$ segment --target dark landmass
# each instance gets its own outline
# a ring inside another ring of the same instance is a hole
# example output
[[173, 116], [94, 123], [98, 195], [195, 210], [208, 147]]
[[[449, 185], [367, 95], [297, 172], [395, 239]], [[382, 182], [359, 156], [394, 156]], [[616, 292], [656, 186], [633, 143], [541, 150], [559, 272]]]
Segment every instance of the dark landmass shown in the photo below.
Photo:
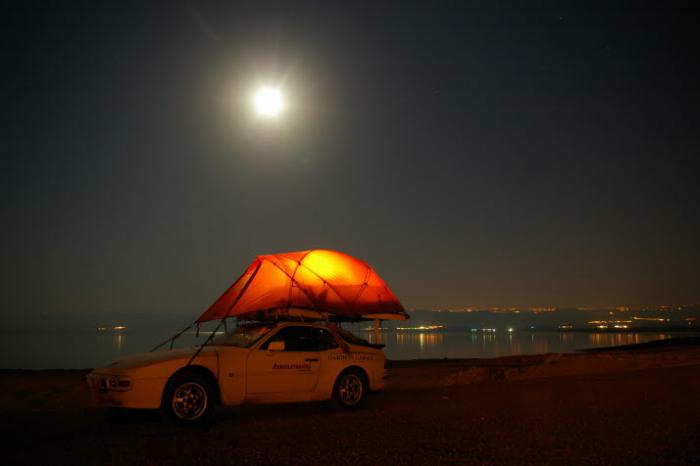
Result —
[[102, 408], [91, 407], [82, 378], [88, 371], [0, 371], [0, 387], [5, 396], [0, 399], [0, 434], [5, 440], [5, 464], [375, 464], [697, 464], [700, 460], [700, 345], [689, 342], [656, 348], [643, 344], [638, 349], [566, 355], [554, 354], [473, 360], [394, 361], [389, 364], [390, 374], [386, 391], [371, 396], [365, 408], [355, 412], [346, 412], [328, 403], [256, 406], [220, 409], [213, 424], [207, 428], [183, 428], [165, 423], [153, 412], [129, 412], [115, 418]]

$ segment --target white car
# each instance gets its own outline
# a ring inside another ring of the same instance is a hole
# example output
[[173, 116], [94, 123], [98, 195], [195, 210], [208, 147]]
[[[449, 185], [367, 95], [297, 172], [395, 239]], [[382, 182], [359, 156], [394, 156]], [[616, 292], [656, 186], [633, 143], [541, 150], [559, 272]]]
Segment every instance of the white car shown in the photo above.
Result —
[[105, 406], [126, 408], [161, 409], [166, 416], [179, 421], [192, 422], [206, 418], [216, 404], [229, 406], [251, 403], [299, 402], [335, 399], [344, 407], [355, 408], [361, 405], [369, 391], [380, 390], [384, 385], [385, 357], [380, 345], [373, 345], [334, 325], [293, 322], [241, 324], [229, 334], [215, 338], [212, 344], [202, 348], [192, 361], [195, 350], [168, 350], [141, 354], [118, 360], [104, 367], [93, 370], [86, 378], [94, 398]]

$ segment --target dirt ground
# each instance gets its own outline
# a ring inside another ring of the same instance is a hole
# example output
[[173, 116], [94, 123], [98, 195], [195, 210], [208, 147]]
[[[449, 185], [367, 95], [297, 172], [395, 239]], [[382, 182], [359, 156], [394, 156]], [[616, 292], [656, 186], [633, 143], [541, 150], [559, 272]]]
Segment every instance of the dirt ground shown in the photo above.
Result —
[[324, 464], [699, 464], [700, 458], [700, 347], [674, 350], [518, 357], [485, 360], [393, 362], [386, 391], [371, 395], [365, 408], [355, 412], [343, 411], [329, 403], [221, 408], [209, 428], [183, 428], [165, 423], [153, 412], [136, 412], [112, 419], [104, 409], [90, 407], [82, 378], [86, 371], [0, 371], [0, 387], [5, 395], [0, 401], [0, 426], [5, 452], [3, 464]]

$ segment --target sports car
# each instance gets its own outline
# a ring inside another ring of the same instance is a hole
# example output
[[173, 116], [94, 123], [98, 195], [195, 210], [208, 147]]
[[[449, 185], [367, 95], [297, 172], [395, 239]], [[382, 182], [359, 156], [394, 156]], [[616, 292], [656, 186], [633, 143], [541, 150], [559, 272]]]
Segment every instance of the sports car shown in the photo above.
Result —
[[230, 332], [225, 332], [200, 349], [173, 349], [133, 355], [94, 370], [86, 377], [95, 401], [105, 406], [123, 408], [159, 409], [167, 417], [180, 422], [191, 423], [203, 420], [210, 416], [216, 405], [234, 406], [246, 403], [284, 403], [335, 399], [342, 407], [353, 409], [362, 405], [369, 391], [380, 390], [384, 385], [385, 357], [380, 345], [371, 344], [334, 324], [301, 322], [253, 322], [239, 325]]

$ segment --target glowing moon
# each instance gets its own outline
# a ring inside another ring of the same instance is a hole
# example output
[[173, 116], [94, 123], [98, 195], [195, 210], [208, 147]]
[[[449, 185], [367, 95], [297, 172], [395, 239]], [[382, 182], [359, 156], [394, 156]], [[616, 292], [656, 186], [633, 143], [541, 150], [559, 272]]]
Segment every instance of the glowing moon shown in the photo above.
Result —
[[275, 88], [264, 86], [257, 91], [254, 97], [254, 105], [256, 113], [261, 116], [273, 118], [279, 116], [283, 109], [283, 101], [282, 96], [279, 90]]

